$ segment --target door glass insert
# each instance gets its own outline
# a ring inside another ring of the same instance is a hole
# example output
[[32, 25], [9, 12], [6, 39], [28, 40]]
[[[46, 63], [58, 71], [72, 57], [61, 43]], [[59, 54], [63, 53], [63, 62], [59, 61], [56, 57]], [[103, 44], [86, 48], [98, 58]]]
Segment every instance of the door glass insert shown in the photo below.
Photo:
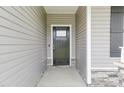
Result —
[[57, 30], [56, 32], [56, 36], [60, 36], [65, 37], [66, 35], [66, 30]]

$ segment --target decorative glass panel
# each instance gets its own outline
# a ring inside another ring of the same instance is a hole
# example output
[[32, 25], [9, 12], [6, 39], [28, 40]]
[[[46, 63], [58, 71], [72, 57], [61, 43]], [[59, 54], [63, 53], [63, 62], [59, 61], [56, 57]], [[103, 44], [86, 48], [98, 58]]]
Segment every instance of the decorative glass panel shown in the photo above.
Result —
[[59, 30], [57, 31], [56, 32], [56, 36], [60, 36], [65, 37], [66, 35], [66, 30]]

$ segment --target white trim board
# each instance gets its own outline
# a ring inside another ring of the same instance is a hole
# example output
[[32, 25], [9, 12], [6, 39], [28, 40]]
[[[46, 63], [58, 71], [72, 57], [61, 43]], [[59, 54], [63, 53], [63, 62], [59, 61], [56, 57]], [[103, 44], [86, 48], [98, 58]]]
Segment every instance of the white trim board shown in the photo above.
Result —
[[91, 70], [94, 71], [118, 71], [118, 68], [116, 67], [92, 67]]
[[68, 24], [52, 24], [51, 27], [51, 65], [53, 65], [53, 27], [58, 27], [56, 26], [61, 27], [65, 27], [66, 26], [70, 28], [70, 32], [69, 30], [70, 34], [70, 59], [68, 60], [70, 60], [69, 64], [71, 67], [72, 63], [71, 61], [72, 57], [72, 25]]
[[86, 49], [87, 55], [87, 59], [86, 57], [87, 61], [86, 60], [87, 64], [87, 71], [86, 69], [87, 73], [87, 84], [91, 84], [91, 8], [92, 7], [88, 6], [86, 8], [86, 16], [87, 14], [86, 20], [87, 24], [86, 22], [87, 28], [86, 32], [87, 30], [86, 34], [87, 33], [86, 37], [87, 39], [86, 38], [87, 42], [86, 40], [87, 44], [87, 51]]

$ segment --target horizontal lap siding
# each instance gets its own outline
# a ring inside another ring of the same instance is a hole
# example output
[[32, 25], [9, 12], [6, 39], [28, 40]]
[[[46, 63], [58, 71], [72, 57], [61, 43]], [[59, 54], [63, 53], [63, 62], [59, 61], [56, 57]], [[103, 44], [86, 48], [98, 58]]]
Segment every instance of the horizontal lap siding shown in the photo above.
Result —
[[86, 7], [79, 7], [76, 13], [76, 65], [79, 70], [80, 73], [83, 79], [84, 78], [86, 81], [86, 77], [87, 75], [86, 74], [87, 70], [86, 72], [87, 67], [86, 69], [87, 66], [85, 65], [87, 65], [86, 61], [87, 63], [86, 58], [86, 54], [87, 56], [86, 51], [86, 42], [87, 44], [86, 39], [86, 33], [87, 35], [86, 28]]
[[112, 62], [119, 61], [119, 58], [110, 57], [110, 19], [111, 11], [110, 7], [106, 7], [108, 6], [103, 7], [99, 6], [101, 7], [92, 7], [91, 12], [92, 16], [91, 14], [91, 29], [92, 33], [91, 37], [92, 41], [92, 68], [111, 68], [116, 67], [112, 64], [114, 63]]
[[46, 61], [46, 19], [45, 15], [46, 15], [44, 10], [43, 7], [0, 7], [0, 86], [35, 86], [40, 78], [45, 69]]

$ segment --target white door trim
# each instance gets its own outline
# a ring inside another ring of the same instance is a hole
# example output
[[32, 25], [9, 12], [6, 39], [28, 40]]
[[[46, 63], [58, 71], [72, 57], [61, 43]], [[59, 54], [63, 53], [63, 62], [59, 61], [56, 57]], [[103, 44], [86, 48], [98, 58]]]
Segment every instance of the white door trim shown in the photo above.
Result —
[[86, 8], [86, 12], [87, 18], [86, 16], [87, 20], [86, 19], [87, 25], [86, 23], [87, 26], [87, 84], [91, 84], [91, 8], [92, 7], [88, 6]]
[[62, 27], [66, 26], [70, 28], [70, 32], [69, 30], [70, 34], [69, 32], [70, 36], [70, 46], [69, 44], [70, 48], [69, 46], [70, 50], [70, 55], [69, 59], [70, 57], [69, 61], [70, 59], [69, 66], [73, 65], [72, 64], [71, 60], [72, 58], [72, 25], [68, 24], [67, 25], [63, 24], [58, 25], [60, 24], [52, 24], [51, 27], [51, 65], [53, 65], [53, 27], [58, 27], [56, 26]]

